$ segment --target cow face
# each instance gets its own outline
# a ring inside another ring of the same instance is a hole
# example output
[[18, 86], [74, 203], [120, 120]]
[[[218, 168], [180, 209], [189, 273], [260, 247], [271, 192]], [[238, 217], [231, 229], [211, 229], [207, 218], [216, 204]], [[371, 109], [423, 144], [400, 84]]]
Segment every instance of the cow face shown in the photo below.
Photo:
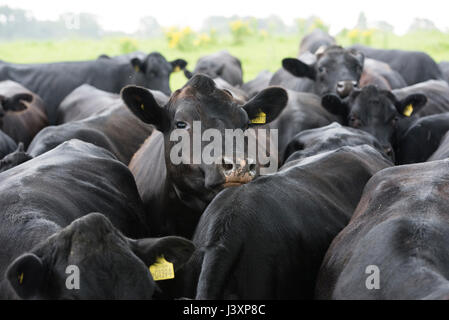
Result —
[[362, 130], [374, 135], [381, 144], [386, 154], [393, 156], [393, 151], [394, 137], [400, 121], [411, 116], [420, 110], [427, 102], [426, 96], [419, 94], [413, 94], [400, 101], [389, 91], [385, 90], [381, 90], [374, 86], [369, 86], [353, 92], [348, 98], [343, 100], [339, 97], [335, 95], [327, 95], [322, 98], [322, 105], [330, 112], [341, 116], [345, 125]]
[[[176, 91], [164, 107], [158, 105], [150, 92], [146, 89], [130, 85], [122, 90], [122, 98], [132, 112], [144, 122], [155, 125], [157, 129], [164, 133], [165, 147], [165, 158], [169, 177], [179, 198], [187, 205], [196, 210], [203, 210], [218, 192], [225, 187], [243, 184], [252, 180], [260, 170], [257, 160], [243, 156], [241, 150], [231, 149], [232, 154], [226, 154], [226, 148], [222, 148], [223, 152], [219, 155], [212, 154], [215, 163], [207, 164], [203, 161], [199, 164], [194, 161], [186, 161], [175, 165], [170, 157], [171, 151], [178, 142], [171, 141], [170, 137], [174, 130], [178, 133], [186, 135], [191, 141], [192, 149], [195, 143], [198, 147], [191, 152], [189, 160], [205, 153], [205, 147], [211, 142], [200, 141], [200, 145], [193, 140], [195, 129], [200, 124], [201, 137], [207, 129], [216, 129], [220, 134], [224, 145], [227, 129], [239, 129], [244, 133], [249, 127], [258, 126], [251, 121], [263, 112], [266, 116], [265, 123], [269, 123], [277, 117], [286, 105], [288, 97], [284, 89], [275, 87], [267, 88], [245, 104], [233, 98], [229, 92], [217, 88], [213, 80], [204, 75], [196, 75], [181, 89]], [[245, 137], [245, 149], [248, 141]]]
[[7, 97], [0, 95], [0, 125], [2, 125], [2, 119], [6, 112], [19, 112], [27, 109], [27, 103], [28, 103], [32, 102], [33, 98], [34, 97], [30, 94], [26, 93], [19, 93], [21, 94], [16, 94], [10, 97]]
[[363, 54], [354, 50], [348, 50], [338, 46], [332, 46], [316, 54], [316, 62], [312, 64], [307, 64], [295, 58], [287, 58], [282, 61], [283, 67], [292, 74], [297, 77], [303, 77], [308, 78], [314, 81], [314, 89], [315, 93], [321, 96], [332, 93], [337, 94], [341, 97], [345, 97], [349, 95], [352, 90], [357, 87], [363, 70], [364, 62], [364, 58]]
[[134, 58], [130, 61], [135, 71], [133, 83], [137, 85], [160, 91], [169, 96], [171, 92], [169, 85], [169, 78], [171, 73], [182, 70], [186, 67], [187, 63], [184, 59], [179, 59], [169, 62], [160, 54], [156, 52], [152, 52], [143, 61], [138, 58]]
[[50, 237], [30, 252], [22, 255], [12, 262], [6, 273], [7, 278], [12, 288], [19, 297], [26, 299], [151, 299], [156, 286], [148, 267], [155, 263], [158, 257], [162, 256], [173, 265], [175, 273], [190, 257], [194, 249], [193, 243], [183, 238], [175, 237], [153, 238], [135, 240], [127, 238], [118, 231], [104, 215], [97, 213], [92, 213], [74, 221], [68, 226]]

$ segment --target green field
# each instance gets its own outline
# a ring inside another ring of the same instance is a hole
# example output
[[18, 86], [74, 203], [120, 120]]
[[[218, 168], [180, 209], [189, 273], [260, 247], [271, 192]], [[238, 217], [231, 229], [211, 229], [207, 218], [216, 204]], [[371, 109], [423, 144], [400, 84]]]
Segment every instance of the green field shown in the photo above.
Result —
[[[251, 80], [262, 70], [276, 71], [281, 65], [281, 60], [285, 57], [296, 56], [301, 36], [297, 35], [276, 36], [269, 35], [265, 37], [249, 37], [240, 44], [235, 44], [230, 37], [220, 37], [212, 44], [186, 50], [170, 48], [167, 40], [163, 38], [157, 39], [128, 39], [124, 40], [132, 43], [132, 48], [146, 52], [159, 51], [168, 59], [183, 58], [189, 62], [189, 68], [192, 69], [200, 56], [226, 48], [230, 53], [238, 57], [242, 62], [245, 81]], [[105, 38], [100, 40], [86, 39], [74, 39], [55, 41], [22, 41], [4, 42], [0, 44], [0, 60], [19, 63], [31, 63], [94, 59], [100, 54], [117, 55], [124, 53], [123, 38]], [[369, 38], [355, 39], [346, 34], [341, 34], [336, 38], [341, 45], [348, 45], [360, 41], [375, 47], [425, 51], [431, 55], [436, 61], [449, 60], [449, 34], [435, 31], [433, 32], [419, 32], [402, 36], [377, 32], [373, 33]], [[182, 73], [176, 73], [171, 78], [171, 86], [173, 90], [182, 86], [186, 80]]]

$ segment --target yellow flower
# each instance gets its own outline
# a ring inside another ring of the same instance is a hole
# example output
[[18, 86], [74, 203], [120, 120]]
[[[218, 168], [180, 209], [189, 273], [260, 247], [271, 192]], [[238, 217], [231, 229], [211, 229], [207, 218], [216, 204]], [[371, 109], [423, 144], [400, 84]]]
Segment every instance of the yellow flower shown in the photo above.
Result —
[[243, 27], [244, 23], [241, 20], [237, 20], [230, 23], [230, 24], [232, 31], [236, 31]]
[[192, 29], [190, 27], [186, 27], [182, 30], [182, 34], [184, 35], [188, 35], [192, 33]]
[[359, 30], [357, 29], [352, 29], [350, 32], [349, 30], [348, 37], [351, 39], [357, 38], [359, 35]]
[[374, 34], [374, 30], [372, 29], [368, 29], [370, 30], [365, 30], [362, 34], [363, 37], [370, 37]]

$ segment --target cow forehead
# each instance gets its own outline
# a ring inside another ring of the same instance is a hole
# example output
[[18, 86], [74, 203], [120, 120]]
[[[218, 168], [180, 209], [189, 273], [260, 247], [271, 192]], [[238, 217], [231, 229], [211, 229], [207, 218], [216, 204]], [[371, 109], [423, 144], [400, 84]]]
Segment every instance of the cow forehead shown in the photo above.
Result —
[[345, 54], [345, 52], [341, 52], [339, 53], [333, 53], [328, 55], [324, 55], [321, 59], [319, 59], [317, 64], [320, 66], [334, 67], [334, 68], [338, 69], [338, 67], [346, 66], [347, 67], [355, 67], [360, 62], [354, 57], [353, 57], [349, 54]]
[[237, 113], [241, 113], [242, 111], [237, 101], [229, 94], [222, 90], [215, 88], [202, 93], [202, 90], [192, 86], [185, 86], [185, 87], [175, 92], [169, 102], [169, 108], [171, 112], [175, 112], [182, 108], [185, 113], [190, 110], [199, 114], [199, 116], [215, 116], [220, 115], [223, 117]]
[[150, 53], [146, 58], [146, 63], [148, 67], [157, 68], [164, 68], [164, 66], [167, 70], [170, 67], [168, 62], [167, 61], [162, 55], [155, 53]]
[[393, 101], [390, 100], [386, 94], [380, 93], [375, 94], [371, 93], [372, 94], [361, 94], [357, 97], [352, 111], [360, 113], [361, 116], [365, 115], [370, 117], [374, 117], [382, 119], [386, 119], [390, 118], [392, 114], [396, 112]]

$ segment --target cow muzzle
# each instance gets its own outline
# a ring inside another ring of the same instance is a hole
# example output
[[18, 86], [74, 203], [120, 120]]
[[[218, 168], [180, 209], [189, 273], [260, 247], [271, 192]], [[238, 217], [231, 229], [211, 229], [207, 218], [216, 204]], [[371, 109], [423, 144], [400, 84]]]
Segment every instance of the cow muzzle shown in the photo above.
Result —
[[251, 159], [236, 159], [236, 162], [233, 162], [231, 158], [223, 157], [221, 166], [221, 170], [225, 178], [224, 187], [238, 186], [249, 182], [253, 180], [257, 173], [257, 165], [255, 160]]
[[352, 90], [358, 87], [358, 82], [356, 81], [339, 81], [337, 84], [336, 90], [338, 95], [342, 98], [348, 97]]

